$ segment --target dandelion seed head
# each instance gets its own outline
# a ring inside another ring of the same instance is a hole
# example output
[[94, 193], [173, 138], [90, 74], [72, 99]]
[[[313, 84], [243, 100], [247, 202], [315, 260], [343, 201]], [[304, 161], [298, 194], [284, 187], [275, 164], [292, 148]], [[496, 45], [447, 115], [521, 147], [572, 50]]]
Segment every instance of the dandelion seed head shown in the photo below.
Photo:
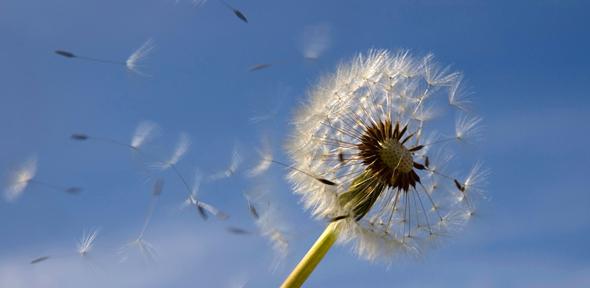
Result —
[[[432, 55], [417, 59], [406, 51], [394, 54], [381, 50], [373, 50], [339, 66], [335, 73], [325, 76], [310, 92], [309, 100], [297, 111], [293, 124], [294, 129], [287, 144], [287, 149], [295, 169], [287, 175], [296, 193], [302, 196], [304, 206], [320, 219], [338, 219], [340, 242], [354, 242], [354, 251], [361, 257], [371, 260], [389, 260], [397, 254], [417, 255], [423, 252], [430, 242], [467, 222], [477, 195], [467, 192], [474, 181], [480, 182], [485, 177], [480, 168], [472, 170], [471, 176], [460, 181], [446, 172], [446, 165], [461, 166], [461, 142], [478, 135], [481, 118], [471, 115], [465, 117], [460, 105], [449, 105], [448, 93], [462, 80], [461, 74], [436, 63]], [[458, 194], [465, 200], [455, 201]]]
[[20, 167], [13, 171], [11, 176], [9, 176], [9, 184], [6, 188], [4, 192], [5, 199], [9, 202], [15, 201], [24, 191], [28, 185], [30, 181], [34, 178], [37, 170], [37, 162], [36, 157], [31, 157], [23, 163]]
[[144, 61], [147, 56], [152, 52], [155, 47], [153, 39], [148, 39], [147, 41], [130, 55], [126, 61], [125, 64], [128, 70], [133, 72], [139, 75], [146, 76], [148, 75], [141, 71], [142, 66], [141, 62]]

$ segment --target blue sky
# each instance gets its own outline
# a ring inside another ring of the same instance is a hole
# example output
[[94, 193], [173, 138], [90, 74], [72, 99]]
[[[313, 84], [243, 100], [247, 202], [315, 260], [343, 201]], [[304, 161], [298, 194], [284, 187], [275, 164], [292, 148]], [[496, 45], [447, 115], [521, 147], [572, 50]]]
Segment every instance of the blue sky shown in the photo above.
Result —
[[[339, 62], [371, 48], [408, 49], [420, 56], [432, 51], [439, 61], [465, 73], [478, 114], [484, 118], [484, 139], [475, 149], [491, 173], [487, 190], [490, 200], [484, 203], [480, 215], [468, 228], [419, 260], [405, 258], [388, 267], [359, 260], [344, 246], [334, 247], [308, 281], [308, 287], [588, 287], [590, 283], [590, 212], [587, 180], [590, 142], [588, 85], [590, 76], [588, 3], [581, 1], [250, 1], [230, 2], [248, 16], [249, 24], [243, 23], [218, 1], [211, 0], [197, 9], [184, 0], [75, 1], [71, 0], [41, 1], [4, 0], [0, 1], [0, 172], [5, 175], [33, 154], [39, 161], [37, 179], [57, 184], [82, 186], [84, 193], [74, 196], [31, 185], [15, 203], [0, 202], [0, 287], [227, 287], [247, 280], [247, 287], [276, 287], [319, 234], [323, 224], [309, 218], [283, 178], [285, 172], [276, 166], [261, 180], [249, 179], [240, 172], [235, 177], [202, 185], [202, 197], [231, 214], [230, 221], [202, 221], [193, 213], [182, 213], [176, 209], [185, 196], [182, 186], [172, 173], [164, 173], [165, 188], [146, 236], [159, 250], [158, 262], [146, 265], [140, 261], [120, 263], [115, 251], [139, 232], [150, 198], [151, 183], [139, 159], [127, 150], [100, 142], [77, 143], [69, 139], [70, 133], [81, 132], [128, 142], [138, 122], [148, 119], [159, 124], [161, 133], [147, 148], [160, 156], [171, 152], [180, 132], [189, 133], [192, 147], [177, 167], [189, 179], [197, 168], [207, 173], [225, 169], [235, 145], [243, 152], [245, 167], [255, 161], [254, 148], [266, 134], [278, 159], [288, 161], [282, 150], [292, 114], [318, 76], [332, 71]], [[261, 181], [272, 187], [272, 197], [290, 238], [290, 251], [284, 262], [272, 271], [273, 253], [264, 237], [231, 235], [224, 230], [229, 225], [254, 228], [241, 193], [257, 186]], [[52, 53], [56, 48], [105, 59], [123, 60], [150, 37], [157, 46], [145, 63], [150, 77], [138, 77], [121, 67], [66, 59]], [[323, 26], [328, 31], [330, 45], [316, 62], [305, 61], [301, 55], [305, 30]], [[101, 228], [91, 260], [75, 256], [75, 244], [84, 229]], [[249, 119], [279, 107], [273, 120], [254, 123]], [[29, 265], [30, 260], [43, 255], [61, 255], [38, 265]], [[260, 63], [273, 63], [268, 69], [248, 73], [249, 66]]]

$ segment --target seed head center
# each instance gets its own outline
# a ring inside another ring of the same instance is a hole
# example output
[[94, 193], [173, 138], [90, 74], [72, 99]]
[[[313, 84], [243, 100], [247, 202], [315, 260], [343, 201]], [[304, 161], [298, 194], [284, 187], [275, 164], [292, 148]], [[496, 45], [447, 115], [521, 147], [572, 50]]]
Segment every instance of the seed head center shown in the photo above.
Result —
[[407, 173], [413, 170], [413, 161], [412, 154], [400, 143], [395, 139], [392, 138], [387, 140], [381, 144], [381, 148], [379, 152], [379, 156], [384, 163], [390, 168], [402, 173]]

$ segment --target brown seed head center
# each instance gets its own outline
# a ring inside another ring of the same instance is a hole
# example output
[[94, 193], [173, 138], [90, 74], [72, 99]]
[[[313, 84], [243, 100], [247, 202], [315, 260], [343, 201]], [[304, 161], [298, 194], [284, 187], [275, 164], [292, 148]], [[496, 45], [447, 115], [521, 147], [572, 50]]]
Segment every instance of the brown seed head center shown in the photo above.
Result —
[[390, 168], [398, 171], [402, 173], [407, 173], [413, 170], [413, 161], [412, 154], [400, 143], [395, 139], [390, 138], [385, 141], [381, 144], [381, 149], [379, 152], [379, 156], [384, 163]]

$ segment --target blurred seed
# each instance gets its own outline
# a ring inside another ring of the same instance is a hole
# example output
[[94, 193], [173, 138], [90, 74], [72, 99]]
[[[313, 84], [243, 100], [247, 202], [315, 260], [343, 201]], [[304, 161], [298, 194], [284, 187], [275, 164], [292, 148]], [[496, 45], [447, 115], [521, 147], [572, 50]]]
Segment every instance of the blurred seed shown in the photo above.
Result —
[[59, 50], [55, 50], [54, 52], [59, 55], [67, 58], [74, 58], [77, 56], [72, 53], [67, 51]]
[[69, 194], [76, 195], [82, 192], [82, 188], [78, 187], [69, 187], [64, 190], [64, 192], [65, 192]]
[[465, 186], [460, 183], [457, 179], [454, 179], [454, 183], [458, 189], [462, 192], [465, 192]]
[[258, 219], [259, 219], [259, 214], [255, 206], [248, 200], [248, 205], [250, 212], [253, 217], [253, 218]]
[[229, 227], [228, 226], [227, 231], [233, 234], [240, 235], [252, 234], [251, 233], [251, 232], [241, 228], [237, 227]]
[[251, 67], [250, 67], [249, 71], [251, 72], [255, 71], [260, 70], [271, 67], [272, 64], [266, 63], [260, 63], [262, 64], [257, 64]]
[[209, 219], [208, 218], [208, 214], [207, 216], [205, 209], [202, 206], [198, 205], [197, 204], [197, 209], [201, 217], [205, 220]]
[[37, 258], [31, 261], [30, 264], [36, 264], [40, 262], [44, 261], [50, 258], [49, 256], [43, 256], [38, 258]]
[[155, 182], [152, 194], [154, 196], [159, 196], [161, 193], [163, 189], [163, 185], [164, 183], [163, 179], [159, 179]]
[[75, 133], [71, 135], [71, 139], [75, 140], [79, 140], [81, 141], [86, 140], [90, 137], [88, 135], [80, 133]]

